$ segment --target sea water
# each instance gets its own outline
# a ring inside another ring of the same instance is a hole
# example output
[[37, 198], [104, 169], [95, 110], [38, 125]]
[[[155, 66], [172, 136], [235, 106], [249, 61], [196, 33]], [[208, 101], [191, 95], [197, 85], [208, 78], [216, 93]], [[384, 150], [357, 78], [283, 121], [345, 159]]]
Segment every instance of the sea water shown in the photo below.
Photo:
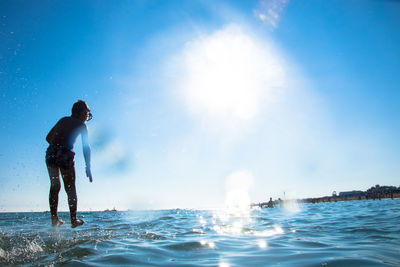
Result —
[[[55, 265], [86, 266], [132, 265], [136, 266], [151, 265], [190, 266], [400, 266], [400, 199], [356, 201], [299, 205], [293, 202], [290, 206], [275, 207], [271, 209], [221, 210], [187, 210], [183, 209], [132, 211], [82, 212], [78, 213], [86, 222], [84, 226], [72, 230], [67, 223], [58, 228], [50, 227], [50, 213], [0, 213], [0, 265], [50, 266]], [[61, 213], [62, 220], [68, 221], [68, 213]]]

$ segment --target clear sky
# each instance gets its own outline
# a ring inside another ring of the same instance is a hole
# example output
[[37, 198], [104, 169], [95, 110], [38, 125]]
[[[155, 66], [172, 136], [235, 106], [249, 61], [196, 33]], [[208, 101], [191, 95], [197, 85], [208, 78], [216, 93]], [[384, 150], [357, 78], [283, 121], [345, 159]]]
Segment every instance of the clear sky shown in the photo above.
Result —
[[[72, 105], [78, 98], [87, 101], [95, 117], [88, 124], [92, 155], [93, 184], [86, 179], [80, 137], [75, 145], [79, 210], [126, 209], [196, 208], [220, 207], [233, 202], [259, 202], [271, 197], [299, 198], [329, 195], [334, 191], [364, 190], [376, 184], [400, 186], [400, 2], [386, 0], [318, 0], [290, 1], [286, 0], [228, 1], [146, 1], [49, 1], [0, 0], [0, 211], [35, 211], [48, 210], [49, 179], [44, 161], [47, 133], [60, 118], [70, 114]], [[63, 189], [60, 193], [60, 210], [67, 210], [66, 195]]]

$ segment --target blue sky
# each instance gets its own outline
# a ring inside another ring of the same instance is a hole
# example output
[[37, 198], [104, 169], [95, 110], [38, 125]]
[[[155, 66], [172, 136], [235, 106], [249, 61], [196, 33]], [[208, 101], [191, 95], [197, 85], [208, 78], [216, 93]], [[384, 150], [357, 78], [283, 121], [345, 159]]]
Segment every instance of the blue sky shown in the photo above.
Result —
[[[364, 190], [375, 184], [399, 186], [400, 164], [399, 118], [400, 112], [400, 4], [396, 1], [352, 1], [346, 0], [324, 1], [163, 1], [2, 1], [0, 5], [0, 143], [0, 211], [14, 211], [47, 210], [49, 183], [44, 157], [46, 147], [45, 136], [58, 119], [69, 114], [73, 103], [78, 99], [86, 100], [93, 111], [94, 119], [88, 123], [92, 154], [92, 168], [94, 183], [90, 184], [84, 174], [84, 163], [79, 138], [75, 146], [79, 210], [95, 210], [116, 207], [120, 209], [173, 208], [200, 208], [219, 207], [241, 201], [259, 202], [271, 197], [297, 198], [328, 195], [333, 191]], [[61, 190], [60, 207], [67, 210], [65, 193]]]

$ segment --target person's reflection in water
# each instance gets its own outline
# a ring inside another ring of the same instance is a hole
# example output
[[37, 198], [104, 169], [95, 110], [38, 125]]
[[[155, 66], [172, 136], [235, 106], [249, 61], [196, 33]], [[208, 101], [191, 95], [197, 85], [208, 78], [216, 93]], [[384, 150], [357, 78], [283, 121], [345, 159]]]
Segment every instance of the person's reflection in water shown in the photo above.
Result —
[[68, 200], [71, 222], [71, 227], [74, 228], [84, 224], [84, 221], [77, 219], [77, 197], [75, 183], [75, 173], [74, 158], [75, 154], [73, 150], [73, 146], [78, 136], [81, 135], [84, 157], [86, 164], [86, 175], [92, 183], [92, 177], [90, 165], [90, 149], [88, 141], [88, 131], [85, 123], [93, 117], [86, 102], [79, 100], [72, 106], [72, 115], [68, 117], [64, 117], [59, 120], [55, 126], [51, 129], [46, 138], [47, 142], [50, 144], [46, 152], [46, 161], [51, 183], [49, 199], [51, 217], [53, 226], [61, 226], [64, 222], [58, 218], [58, 195], [61, 187], [60, 178], [60, 171], [62, 176], [65, 190], [68, 196]]

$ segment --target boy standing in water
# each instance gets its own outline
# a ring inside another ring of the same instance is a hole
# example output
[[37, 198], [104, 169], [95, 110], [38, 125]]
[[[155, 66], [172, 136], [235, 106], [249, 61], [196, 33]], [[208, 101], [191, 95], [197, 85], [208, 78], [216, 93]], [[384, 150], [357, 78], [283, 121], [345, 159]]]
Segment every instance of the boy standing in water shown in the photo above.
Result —
[[75, 183], [75, 173], [74, 158], [75, 154], [73, 150], [73, 146], [78, 136], [81, 135], [84, 157], [86, 165], [86, 175], [92, 183], [92, 176], [90, 166], [90, 149], [88, 141], [88, 131], [85, 123], [93, 118], [89, 108], [85, 101], [79, 100], [72, 106], [72, 115], [68, 117], [64, 117], [58, 121], [56, 125], [51, 129], [46, 138], [47, 142], [50, 144], [46, 152], [46, 161], [51, 183], [49, 199], [52, 225], [57, 227], [65, 223], [58, 218], [58, 195], [61, 187], [59, 175], [61, 171], [65, 190], [68, 196], [68, 200], [71, 220], [71, 227], [74, 228], [83, 225], [85, 221], [77, 219], [77, 197]]

